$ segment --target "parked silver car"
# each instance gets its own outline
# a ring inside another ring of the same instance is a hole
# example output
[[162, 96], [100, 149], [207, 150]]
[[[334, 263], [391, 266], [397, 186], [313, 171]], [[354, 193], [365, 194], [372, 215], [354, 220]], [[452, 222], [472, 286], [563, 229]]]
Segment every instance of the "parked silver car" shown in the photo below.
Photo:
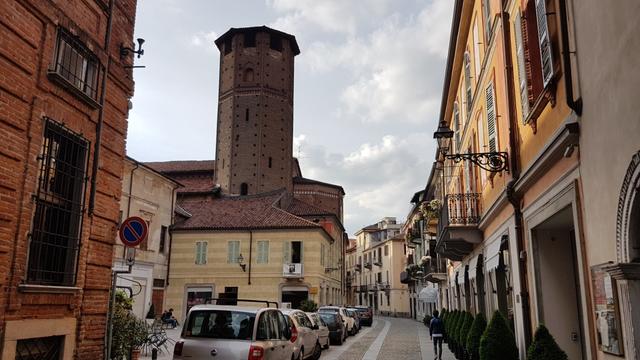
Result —
[[294, 342], [294, 358], [298, 360], [309, 359], [318, 359], [321, 354], [321, 345], [316, 331], [318, 327], [314, 325], [304, 312], [300, 310], [287, 309], [282, 311], [292, 323], [297, 331], [297, 337]]
[[347, 335], [355, 335], [355, 320], [346, 313], [346, 308], [338, 306], [323, 306], [318, 309], [318, 312], [328, 312], [335, 313], [339, 314], [342, 318], [344, 323], [347, 330]]
[[318, 335], [319, 341], [321, 345], [324, 349], [328, 349], [330, 346], [330, 339], [329, 337], [330, 331], [328, 327], [321, 318], [318, 313], [312, 313], [308, 312], [307, 315], [314, 325], [315, 325], [319, 328], [315, 331]]
[[184, 324], [179, 341], [175, 343], [173, 359], [209, 359], [214, 355], [215, 359], [234, 360], [286, 360], [293, 359], [294, 345], [291, 341], [292, 331], [285, 317], [281, 311], [275, 308], [254, 308], [238, 306], [218, 305], [196, 305], [190, 309]]

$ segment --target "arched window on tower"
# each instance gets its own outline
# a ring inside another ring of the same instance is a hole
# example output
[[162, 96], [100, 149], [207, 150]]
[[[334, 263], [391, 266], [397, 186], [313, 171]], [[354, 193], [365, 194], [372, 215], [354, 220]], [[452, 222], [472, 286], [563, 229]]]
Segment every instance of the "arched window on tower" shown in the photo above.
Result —
[[252, 68], [248, 68], [244, 70], [243, 77], [243, 81], [246, 82], [253, 82], [254, 80], [254, 72]]
[[240, 188], [240, 195], [247, 195], [248, 193], [248, 184], [246, 183], [241, 183]]

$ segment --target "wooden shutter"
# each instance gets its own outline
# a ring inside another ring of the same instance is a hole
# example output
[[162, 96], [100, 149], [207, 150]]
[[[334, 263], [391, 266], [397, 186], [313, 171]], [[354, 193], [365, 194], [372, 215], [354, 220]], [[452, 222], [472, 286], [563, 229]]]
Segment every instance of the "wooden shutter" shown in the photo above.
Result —
[[484, 0], [483, 3], [483, 12], [485, 24], [485, 29], [486, 41], [487, 45], [490, 42], [492, 25], [492, 16], [490, 6], [490, 1], [492, 0]]
[[472, 93], [470, 60], [470, 56], [468, 52], [465, 52], [464, 57], [464, 68], [465, 82], [466, 104], [466, 113], [467, 119], [470, 117], [472, 105]]
[[487, 127], [489, 146], [489, 152], [497, 152], [497, 145], [496, 112], [495, 108], [494, 87], [492, 82], [486, 89], [486, 98], [487, 120]]
[[201, 252], [201, 242], [196, 242], [195, 251], [195, 264], [200, 264]]
[[529, 112], [529, 102], [528, 85], [525, 64], [525, 58], [523, 36], [523, 27], [521, 14], [517, 13], [515, 20], [516, 53], [518, 68], [518, 81], [520, 90], [521, 104], [522, 115], [523, 121], [525, 121]]
[[229, 241], [228, 244], [228, 257], [227, 262], [230, 263], [237, 263], [237, 259], [239, 255], [239, 241]]
[[538, 40], [540, 49], [541, 63], [543, 82], [543, 86], [546, 87], [553, 77], [553, 72], [552, 51], [547, 20], [547, 16], [545, 0], [535, 0], [538, 35]]
[[480, 53], [480, 49], [479, 45], [481, 42], [479, 36], [478, 23], [478, 19], [474, 20], [473, 33], [473, 41], [474, 63], [474, 73], [477, 81], [478, 81], [481, 68]]
[[[479, 148], [478, 152], [485, 152], [485, 144], [484, 125], [482, 119], [482, 114], [481, 112], [478, 118], [477, 117], [478, 138], [478, 142]], [[485, 170], [479, 168], [480, 173], [481, 184], [480, 184], [482, 189], [482, 185], [483, 186], [486, 179], [486, 174]]]
[[201, 264], [206, 264], [207, 262], [207, 249], [208, 243], [206, 242], [201, 242]]

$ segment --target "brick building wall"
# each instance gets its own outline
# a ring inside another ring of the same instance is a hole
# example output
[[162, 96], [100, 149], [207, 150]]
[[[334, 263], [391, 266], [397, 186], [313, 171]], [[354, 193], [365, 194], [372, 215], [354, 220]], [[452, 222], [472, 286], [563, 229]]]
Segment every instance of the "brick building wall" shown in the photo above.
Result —
[[[54, 2], [0, 0], [0, 140], [0, 271], [3, 275], [0, 279], [0, 337], [3, 360], [13, 358], [26, 338], [60, 336], [64, 345], [61, 358], [97, 359], [103, 356], [110, 283], [112, 251], [118, 217], [127, 124], [128, 102], [134, 91], [131, 70], [124, 67], [132, 62], [131, 54], [121, 60], [119, 53], [120, 43], [131, 44], [135, 18], [136, 0], [119, 0], [111, 7], [107, 0], [67, 1]], [[54, 180], [61, 178], [61, 150], [45, 142], [49, 124], [55, 124], [87, 145], [85, 158], [78, 163], [85, 166], [86, 181], [80, 180], [81, 220], [77, 254], [73, 251], [67, 253], [78, 257], [66, 257], [72, 264], [72, 279], [61, 286], [54, 281], [35, 280], [29, 275], [36, 261], [28, 259], [34, 231], [39, 226], [35, 220], [39, 189], [57, 186]], [[51, 184], [40, 182], [43, 149], [51, 149], [55, 161]], [[71, 81], [68, 72], [63, 72], [72, 57], [76, 67], [72, 74], [81, 74], [81, 78]], [[109, 45], [105, 46], [111, 13], [112, 24]], [[97, 132], [101, 110], [103, 123], [99, 142]], [[102, 78], [108, 73], [102, 106]], [[95, 201], [90, 205], [92, 184], [95, 180]], [[99, 166], [94, 180], [92, 169], [96, 160]], [[99, 143], [99, 159], [94, 158]], [[96, 70], [96, 78], [89, 70]], [[66, 51], [63, 45], [74, 49]]]
[[216, 41], [220, 51], [220, 83], [216, 146], [216, 182], [221, 185], [223, 192], [231, 194], [243, 194], [242, 183], [246, 184], [246, 194], [255, 194], [283, 188], [291, 191], [293, 123], [293, 82], [294, 58], [299, 52], [295, 39], [290, 35], [264, 27], [230, 29]]
[[343, 220], [343, 201], [344, 193], [341, 188], [331, 185], [324, 185], [320, 183], [305, 184], [299, 183], [295, 183], [294, 188], [294, 197], [301, 200], [314, 205], [324, 210], [331, 212], [342, 222]]

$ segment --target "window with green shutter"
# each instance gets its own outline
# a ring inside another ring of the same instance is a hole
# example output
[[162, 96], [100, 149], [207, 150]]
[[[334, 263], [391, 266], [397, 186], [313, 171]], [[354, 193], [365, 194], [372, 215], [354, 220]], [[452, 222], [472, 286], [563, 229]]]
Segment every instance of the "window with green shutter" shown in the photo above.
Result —
[[228, 241], [228, 257], [227, 262], [230, 263], [236, 263], [238, 262], [238, 258], [240, 254], [240, 241]]
[[257, 258], [257, 263], [262, 264], [267, 264], [269, 259], [269, 241], [258, 241], [257, 244], [258, 251]]
[[208, 243], [204, 241], [200, 241], [196, 242], [196, 247], [195, 264], [199, 265], [203, 265], [207, 263], [207, 247]]
[[547, 13], [545, 0], [535, 0], [538, 36], [538, 40], [540, 49], [542, 74], [544, 87], [546, 87], [552, 79], [553, 73], [552, 51], [547, 20]]

